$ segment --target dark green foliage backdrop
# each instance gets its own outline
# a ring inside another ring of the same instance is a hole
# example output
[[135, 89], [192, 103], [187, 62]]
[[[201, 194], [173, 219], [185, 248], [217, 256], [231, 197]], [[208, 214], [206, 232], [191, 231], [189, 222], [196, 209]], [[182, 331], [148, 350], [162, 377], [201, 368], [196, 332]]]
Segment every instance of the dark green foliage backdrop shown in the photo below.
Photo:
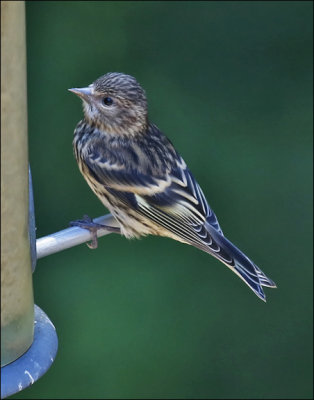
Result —
[[34, 275], [35, 302], [47, 313], [56, 326], [59, 338], [58, 356], [48, 373], [32, 387], [14, 397], [21, 398], [312, 398], [312, 392], [312, 18], [312, 2], [27, 2], [28, 95], [29, 99], [29, 153], [33, 176], [38, 237], [63, 229], [70, 221], [87, 213], [94, 218], [107, 212], [81, 177], [72, 153], [72, 132], [82, 113], [80, 101], [67, 88], [84, 86], [108, 71], [120, 71], [134, 75], [147, 91], [150, 117], [173, 141], [199, 181], [227, 236], [253, 259], [279, 285], [277, 290], [266, 289], [268, 301], [265, 305], [233, 274], [214, 258], [191, 247], [163, 238], [150, 237], [131, 242], [115, 234], [100, 239], [98, 250], [92, 251], [83, 245], [40, 260]]

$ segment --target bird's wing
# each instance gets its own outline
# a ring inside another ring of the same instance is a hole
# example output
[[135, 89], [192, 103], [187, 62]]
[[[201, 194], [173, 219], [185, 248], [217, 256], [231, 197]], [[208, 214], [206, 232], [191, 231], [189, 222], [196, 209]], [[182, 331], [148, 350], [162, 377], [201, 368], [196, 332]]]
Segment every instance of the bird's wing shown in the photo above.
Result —
[[90, 173], [99, 183], [103, 185], [113, 194], [129, 206], [142, 213], [167, 229], [171, 227], [173, 231], [177, 230], [178, 226], [187, 230], [197, 237], [202, 234], [199, 227], [203, 226], [205, 221], [213, 227], [222, 235], [222, 232], [215, 214], [210, 208], [200, 187], [187, 167], [183, 159], [179, 155], [163, 173], [157, 173], [153, 171], [143, 172], [132, 163], [125, 167], [125, 160], [109, 160], [105, 158], [103, 152], [101, 159], [98, 153], [99, 148], [88, 155], [85, 161]]
[[92, 156], [86, 162], [91, 174], [112, 194], [127, 206], [164, 228], [182, 240], [216, 257], [226, 265], [242, 279], [259, 297], [265, 300], [265, 295], [261, 286], [276, 287], [275, 283], [268, 278], [261, 270], [224, 236], [214, 213], [209, 206], [201, 189], [186, 166], [182, 158], [178, 156], [171, 168], [163, 175], [146, 174], [135, 168], [125, 168], [120, 162], [109, 163], [105, 160], [94, 162]]
[[175, 168], [172, 168], [167, 177], [170, 182], [169, 186], [163, 190], [147, 196], [142, 196], [145, 202], [150, 206], [163, 211], [179, 219], [196, 228], [201, 224], [202, 226], [205, 221], [213, 226], [218, 231], [222, 234], [222, 231], [220, 227], [216, 216], [208, 204], [202, 190], [187, 167], [182, 158], [177, 161]]

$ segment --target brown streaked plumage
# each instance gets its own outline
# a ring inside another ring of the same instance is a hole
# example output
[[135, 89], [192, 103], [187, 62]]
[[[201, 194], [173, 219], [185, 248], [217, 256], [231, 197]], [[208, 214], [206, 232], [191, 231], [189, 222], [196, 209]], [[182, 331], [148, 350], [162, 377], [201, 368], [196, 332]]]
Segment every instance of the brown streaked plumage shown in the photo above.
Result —
[[275, 283], [271, 280], [249, 259], [224, 236], [214, 213], [209, 206], [201, 189], [181, 157], [167, 138], [157, 127], [148, 120], [146, 93], [132, 76], [120, 73], [107, 73], [86, 88], [69, 89], [83, 99], [84, 118], [76, 127], [73, 141], [74, 151], [80, 170], [90, 187], [119, 223], [122, 234], [128, 238], [151, 234], [168, 237], [194, 246], [214, 256], [226, 265], [242, 279], [261, 299], [266, 300], [262, 286], [276, 287]]

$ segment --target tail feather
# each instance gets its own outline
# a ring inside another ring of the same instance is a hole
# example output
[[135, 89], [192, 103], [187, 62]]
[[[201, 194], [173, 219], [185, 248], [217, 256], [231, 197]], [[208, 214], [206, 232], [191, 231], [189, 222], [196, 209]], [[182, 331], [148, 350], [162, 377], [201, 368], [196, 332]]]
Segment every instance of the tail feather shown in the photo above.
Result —
[[[213, 242], [222, 250], [221, 255], [219, 251], [212, 249], [212, 244], [206, 247], [202, 246], [202, 250], [206, 251], [220, 260], [242, 279], [258, 297], [265, 301], [266, 301], [266, 297], [262, 287], [267, 287], [276, 288], [276, 284], [263, 273], [260, 268], [255, 265], [252, 261], [224, 236], [209, 224], [206, 224], [206, 228]], [[225, 257], [227, 253], [229, 257]]]
[[277, 288], [276, 284], [269, 278], [254, 264], [256, 271], [259, 277], [260, 282], [262, 286], [273, 288]]

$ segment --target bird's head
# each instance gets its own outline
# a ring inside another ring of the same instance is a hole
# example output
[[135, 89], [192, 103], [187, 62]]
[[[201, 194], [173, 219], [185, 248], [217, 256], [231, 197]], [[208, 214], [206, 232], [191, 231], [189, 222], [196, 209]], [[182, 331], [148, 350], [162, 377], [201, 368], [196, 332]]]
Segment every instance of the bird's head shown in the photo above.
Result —
[[79, 96], [83, 101], [83, 108], [85, 117], [89, 122], [94, 124], [108, 133], [124, 135], [134, 135], [139, 134], [145, 131], [147, 127], [147, 102], [145, 92], [134, 77], [121, 73], [107, 73], [99, 78], [86, 88], [73, 88], [68, 90]]

